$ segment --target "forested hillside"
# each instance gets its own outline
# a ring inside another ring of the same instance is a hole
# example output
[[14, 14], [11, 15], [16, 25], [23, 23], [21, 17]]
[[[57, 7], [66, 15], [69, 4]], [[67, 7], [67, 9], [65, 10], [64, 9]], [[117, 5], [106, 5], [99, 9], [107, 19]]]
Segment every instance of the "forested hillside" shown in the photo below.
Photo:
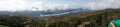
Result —
[[78, 13], [72, 14], [63, 15], [59, 16], [55, 16], [43, 18], [34, 17], [28, 16], [14, 16], [4, 15], [0, 15], [0, 27], [107, 27], [107, 26], [111, 20], [119, 19], [120, 17], [120, 9], [106, 9], [104, 10], [100, 10], [93, 12], [86, 12], [82, 14]]

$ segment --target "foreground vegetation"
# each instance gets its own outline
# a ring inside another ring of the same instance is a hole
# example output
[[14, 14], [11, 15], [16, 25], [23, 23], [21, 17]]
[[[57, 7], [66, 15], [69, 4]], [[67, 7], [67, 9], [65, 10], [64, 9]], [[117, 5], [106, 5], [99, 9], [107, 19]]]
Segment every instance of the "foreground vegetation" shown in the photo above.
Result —
[[40, 18], [28, 16], [14, 16], [4, 15], [0, 15], [0, 27], [107, 27], [107, 26], [111, 20], [119, 19], [120, 17], [120, 9], [105, 9], [107, 10], [102, 10], [94, 12], [88, 13], [87, 12], [83, 14], [78, 13], [65, 15], [60, 16], [56, 16], [44, 18]]

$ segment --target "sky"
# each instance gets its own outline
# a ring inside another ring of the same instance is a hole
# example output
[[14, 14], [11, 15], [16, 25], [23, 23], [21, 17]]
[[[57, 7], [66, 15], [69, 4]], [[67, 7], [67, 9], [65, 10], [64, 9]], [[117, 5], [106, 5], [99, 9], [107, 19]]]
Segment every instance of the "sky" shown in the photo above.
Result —
[[62, 9], [75, 8], [87, 8], [93, 10], [98, 10], [108, 8], [119, 8], [120, 4], [120, 0], [0, 0], [0, 11], [20, 11], [27, 10], [38, 11], [51, 9], [52, 10], [57, 9], [55, 8]]

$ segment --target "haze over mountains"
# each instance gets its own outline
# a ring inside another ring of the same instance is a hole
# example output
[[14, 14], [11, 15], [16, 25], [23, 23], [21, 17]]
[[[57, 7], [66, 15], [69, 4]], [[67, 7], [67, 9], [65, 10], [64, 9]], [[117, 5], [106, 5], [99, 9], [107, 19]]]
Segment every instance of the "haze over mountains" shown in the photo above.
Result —
[[61, 15], [73, 13], [76, 13], [88, 11], [94, 11], [92, 10], [96, 11], [94, 10], [100, 10], [108, 8], [119, 8], [120, 7], [120, 3], [119, 2], [120, 0], [4, 0], [0, 0], [0, 14], [4, 14], [13, 15], [19, 15], [32, 16], [38, 16], [36, 17], [41, 16], [50, 16]]
[[82, 12], [90, 11], [91, 10], [80, 8], [76, 8], [78, 9], [72, 9], [60, 10], [59, 9], [53, 10], [40, 11], [32, 11], [28, 10], [24, 11], [16, 11], [12, 12], [8, 11], [0, 11], [0, 14], [5, 15], [10, 15], [14, 16], [17, 15], [30, 16], [40, 17], [51, 16], [61, 15], [73, 13], [81, 13], [79, 12], [83, 13]]

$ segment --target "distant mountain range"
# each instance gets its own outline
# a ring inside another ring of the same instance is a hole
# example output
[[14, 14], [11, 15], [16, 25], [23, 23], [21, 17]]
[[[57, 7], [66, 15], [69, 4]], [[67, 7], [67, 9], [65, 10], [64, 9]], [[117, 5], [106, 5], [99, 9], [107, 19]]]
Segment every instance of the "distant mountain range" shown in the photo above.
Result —
[[42, 17], [51, 16], [62, 15], [66, 14], [75, 13], [82, 12], [89, 11], [91, 10], [80, 8], [76, 8], [78, 9], [72, 9], [60, 10], [59, 9], [53, 10], [40, 11], [17, 11], [13, 12], [5, 11], [0, 11], [0, 14], [9, 15], [13, 16], [16, 15], [18, 15], [29, 16]]

